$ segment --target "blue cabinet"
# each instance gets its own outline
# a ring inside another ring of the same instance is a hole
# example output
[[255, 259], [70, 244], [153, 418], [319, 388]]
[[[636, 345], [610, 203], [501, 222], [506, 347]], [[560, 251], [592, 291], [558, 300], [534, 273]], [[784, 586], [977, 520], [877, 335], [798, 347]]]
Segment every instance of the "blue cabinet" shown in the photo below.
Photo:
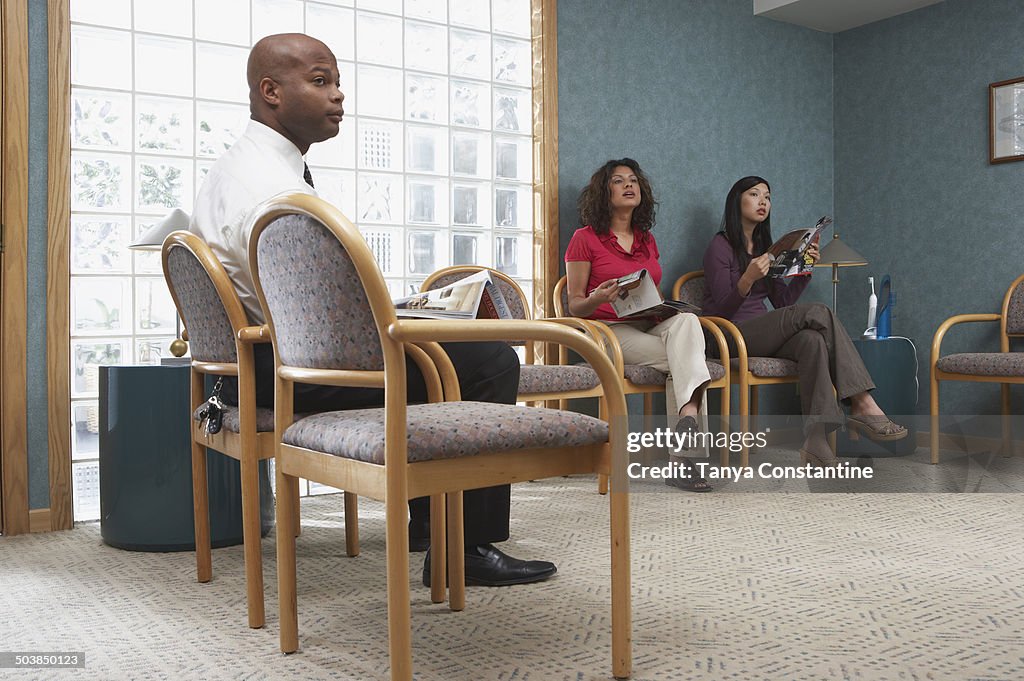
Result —
[[[100, 511], [101, 535], [104, 542], [118, 548], [142, 551], [182, 551], [194, 549], [192, 477], [189, 426], [189, 394], [190, 368], [186, 366], [100, 366], [99, 381], [100, 419], [99, 442]], [[208, 481], [212, 545], [217, 547], [242, 544], [240, 471], [238, 461], [208, 449]], [[273, 525], [273, 498], [271, 493], [268, 461], [260, 462], [262, 527], [264, 536]]]
[[879, 340], [854, 340], [853, 342], [876, 386], [872, 395], [881, 408], [896, 422], [907, 427], [909, 432], [907, 437], [894, 442], [883, 443], [873, 442], [862, 436], [859, 441], [850, 441], [847, 431], [838, 431], [837, 446], [840, 456], [870, 455], [875, 456], [901, 455], [912, 453], [916, 447], [915, 415], [918, 398], [918, 364], [916, 347], [910, 339], [902, 337], [891, 337]]

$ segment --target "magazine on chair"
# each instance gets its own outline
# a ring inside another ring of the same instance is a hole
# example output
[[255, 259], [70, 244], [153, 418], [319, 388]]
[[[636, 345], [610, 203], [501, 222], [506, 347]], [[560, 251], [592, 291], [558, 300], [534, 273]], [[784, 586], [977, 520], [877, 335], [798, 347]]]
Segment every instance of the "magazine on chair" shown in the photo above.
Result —
[[415, 295], [394, 300], [397, 315], [401, 317], [412, 317], [442, 319], [511, 319], [512, 315], [506, 301], [499, 288], [493, 281], [489, 273], [485, 270], [467, 276], [442, 288], [422, 292]]
[[787, 278], [797, 276], [808, 276], [812, 273], [813, 265], [805, 254], [811, 244], [819, 241], [822, 230], [833, 222], [829, 216], [823, 216], [813, 227], [796, 229], [785, 234], [769, 247], [767, 253], [773, 257], [773, 261], [769, 269], [768, 278]]
[[619, 296], [617, 300], [610, 302], [619, 318], [654, 316], [668, 316], [680, 312], [687, 312], [699, 315], [701, 311], [699, 307], [682, 301], [674, 300], [663, 300], [659, 291], [646, 269], [642, 269], [618, 279], [619, 287]]

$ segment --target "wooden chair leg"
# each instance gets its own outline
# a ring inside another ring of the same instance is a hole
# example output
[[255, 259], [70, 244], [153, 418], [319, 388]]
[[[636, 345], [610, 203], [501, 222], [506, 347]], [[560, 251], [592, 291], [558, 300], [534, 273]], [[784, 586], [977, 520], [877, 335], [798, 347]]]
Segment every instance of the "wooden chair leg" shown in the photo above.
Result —
[[930, 462], [934, 465], [939, 462], [939, 382], [934, 374], [935, 368], [933, 363], [931, 368], [930, 389]]
[[433, 603], [442, 603], [445, 599], [447, 570], [446, 566], [447, 550], [445, 496], [444, 493], [430, 496], [430, 534], [431, 556], [431, 599]]
[[632, 659], [631, 654], [631, 592], [629, 509], [628, 494], [619, 493], [613, 488], [610, 500], [611, 560], [612, 642], [612, 673], [615, 678], [628, 678], [631, 674]]
[[[197, 581], [201, 583], [209, 582], [212, 577], [212, 563], [207, 472], [207, 452], [205, 448], [193, 439], [192, 444], [192, 479], [194, 507], [194, 532], [197, 568]], [[189, 427], [194, 427], [191, 422]]]
[[346, 552], [349, 557], [353, 557], [358, 556], [360, 551], [359, 542], [358, 494], [346, 491], [343, 493], [344, 503], [345, 537], [346, 541]]
[[1002, 422], [1003, 457], [1009, 457], [1013, 455], [1012, 424], [1010, 416], [1011, 413], [1010, 408], [1011, 404], [1010, 391], [1010, 384], [1001, 384]]
[[[726, 389], [722, 389], [721, 394], [721, 428], [728, 438], [730, 434], [730, 425], [729, 420], [730, 406], [730, 392]], [[724, 467], [729, 465], [730, 454], [727, 439], [726, 442], [720, 449], [720, 465]]]
[[463, 491], [449, 492], [446, 496], [447, 511], [448, 559], [449, 608], [453, 611], [462, 611], [465, 607], [465, 554], [463, 504]]
[[[749, 391], [749, 387], [745, 379], [741, 379], [739, 387], [738, 405], [740, 416], [740, 426], [741, 432], [745, 434], [750, 432]], [[749, 466], [749, 447], [744, 444], [741, 449], [741, 466], [745, 468]]]
[[296, 545], [294, 533], [283, 528], [293, 528], [296, 524], [295, 513], [298, 494], [298, 478], [285, 475], [278, 466], [276, 472], [276, 487], [278, 498], [276, 509], [276, 517], [278, 530], [277, 543], [277, 561], [279, 604], [280, 648], [283, 653], [292, 653], [298, 649], [297, 614]]
[[[605, 496], [608, 492], [608, 475], [599, 472], [598, 477], [598, 493]], [[607, 405], [604, 397], [601, 397], [598, 404], [599, 417], [607, 421]], [[645, 428], [647, 423], [648, 413], [645, 406], [645, 412], [644, 416], [645, 424]], [[648, 392], [645, 396], [645, 405], [647, 404], [647, 399], [651, 396]]]
[[262, 628], [265, 623], [263, 578], [261, 544], [261, 518], [258, 461], [255, 456], [255, 443], [242, 443], [243, 456], [240, 465], [244, 561], [246, 574], [249, 628]]
[[[758, 429], [759, 401], [759, 391], [757, 385], [750, 385], [750, 396], [749, 411], [750, 419], [747, 432], [752, 432]], [[756, 451], [756, 447], [752, 447]]]
[[389, 653], [391, 666], [390, 677], [393, 681], [412, 681], [411, 620], [407, 515], [407, 498], [403, 495], [388, 495], [385, 502], [386, 540], [386, 561], [388, 617]]

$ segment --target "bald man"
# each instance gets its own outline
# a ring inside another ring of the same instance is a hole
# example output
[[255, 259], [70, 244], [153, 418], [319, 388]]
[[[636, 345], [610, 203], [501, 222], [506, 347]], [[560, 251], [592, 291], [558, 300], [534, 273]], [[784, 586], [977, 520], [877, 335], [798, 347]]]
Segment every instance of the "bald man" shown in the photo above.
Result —
[[[264, 322], [249, 270], [248, 245], [254, 209], [265, 200], [284, 191], [317, 194], [303, 157], [311, 145], [337, 136], [344, 112], [336, 58], [323, 42], [302, 34], [282, 34], [265, 37], [252, 48], [247, 67], [251, 119], [244, 134], [211, 168], [196, 199], [191, 230], [203, 238], [225, 266], [253, 323]], [[557, 571], [551, 562], [517, 560], [491, 545], [509, 537], [509, 485], [469, 491], [464, 494], [467, 584], [494, 586], [527, 583], [546, 579]], [[443, 345], [458, 373], [463, 400], [514, 404], [518, 386], [519, 361], [515, 352], [504, 343], [456, 343]], [[382, 390], [300, 385], [295, 386], [295, 411], [320, 411], [383, 406]], [[267, 345], [256, 346], [257, 405], [273, 407], [273, 352]], [[425, 498], [410, 501], [410, 548], [422, 550], [429, 544], [429, 504]], [[407, 365], [409, 402], [426, 402], [426, 391], [419, 369], [410, 361]], [[234, 403], [238, 385], [225, 385], [225, 400]], [[429, 587], [429, 551], [423, 568], [423, 583]]]

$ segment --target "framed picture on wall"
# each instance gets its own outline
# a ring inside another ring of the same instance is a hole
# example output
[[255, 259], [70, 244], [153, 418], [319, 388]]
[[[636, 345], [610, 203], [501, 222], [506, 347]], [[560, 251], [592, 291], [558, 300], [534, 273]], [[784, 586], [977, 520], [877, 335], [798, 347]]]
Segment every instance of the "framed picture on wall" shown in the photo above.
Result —
[[990, 162], [997, 163], [1024, 160], [1024, 77], [989, 84]]

